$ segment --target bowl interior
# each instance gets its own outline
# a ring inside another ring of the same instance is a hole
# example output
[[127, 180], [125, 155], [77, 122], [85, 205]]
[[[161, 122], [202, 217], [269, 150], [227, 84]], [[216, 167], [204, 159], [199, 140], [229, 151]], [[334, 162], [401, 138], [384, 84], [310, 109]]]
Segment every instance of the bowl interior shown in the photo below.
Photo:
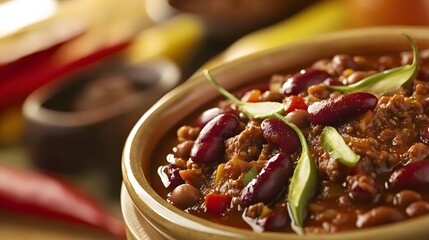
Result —
[[[260, 237], [274, 239], [304, 239], [293, 234], [264, 233], [259, 234], [214, 223], [192, 216], [172, 206], [154, 192], [148, 180], [150, 164], [150, 157], [155, 147], [169, 128], [219, 95], [199, 71], [185, 83], [166, 95], [151, 108], [139, 121], [130, 134], [123, 152], [123, 175], [126, 188], [137, 208], [152, 225], [167, 236], [173, 236], [177, 238], [185, 238], [191, 233], [197, 238], [226, 239], [244, 238], [255, 239]], [[312, 39], [251, 55], [213, 68], [211, 72], [216, 78], [218, 82], [228, 90], [234, 89], [254, 80], [269, 76], [273, 73], [296, 70], [313, 62], [318, 59], [332, 56], [339, 53], [356, 54], [378, 53], [407, 50], [411, 50], [406, 38], [398, 33], [405, 32], [412, 37], [420, 49], [429, 48], [429, 28], [372, 28], [355, 30], [326, 35], [316, 39]], [[400, 223], [356, 231], [314, 236], [309, 235], [304, 238], [335, 239], [374, 237], [385, 237], [400, 238], [414, 233], [420, 237], [425, 228], [425, 224], [429, 221], [429, 215]]]

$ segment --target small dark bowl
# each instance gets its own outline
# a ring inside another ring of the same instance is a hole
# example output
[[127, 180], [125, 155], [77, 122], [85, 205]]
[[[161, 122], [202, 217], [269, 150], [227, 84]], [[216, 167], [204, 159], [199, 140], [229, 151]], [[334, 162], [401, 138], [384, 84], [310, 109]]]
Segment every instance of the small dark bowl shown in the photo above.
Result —
[[144, 112], [163, 95], [179, 83], [180, 75], [178, 68], [172, 62], [165, 60], [155, 60], [131, 66], [109, 62], [94, 66], [64, 80], [55, 82], [45, 86], [32, 93], [25, 101], [23, 107], [23, 112], [26, 122], [24, 138], [31, 159], [37, 167], [52, 171], [64, 173], [79, 173], [90, 170], [105, 171], [110, 174], [109, 179], [117, 180], [119, 187], [121, 153], [127, 136], [132, 127]]

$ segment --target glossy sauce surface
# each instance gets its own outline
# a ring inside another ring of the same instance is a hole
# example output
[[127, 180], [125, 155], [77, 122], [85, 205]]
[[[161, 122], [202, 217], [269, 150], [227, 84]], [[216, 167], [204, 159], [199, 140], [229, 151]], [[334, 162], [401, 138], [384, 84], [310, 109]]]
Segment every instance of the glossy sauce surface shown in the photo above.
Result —
[[[236, 95], [243, 101], [279, 101], [285, 105], [285, 117], [298, 126], [306, 138], [317, 166], [319, 183], [307, 209], [304, 224], [305, 231], [309, 233], [335, 232], [376, 226], [404, 220], [411, 217], [416, 217], [429, 212], [428, 181], [420, 179], [424, 189], [410, 186], [393, 173], [402, 168], [412, 169], [413, 164], [421, 163], [418, 171], [424, 172], [429, 159], [429, 151], [425, 131], [429, 123], [429, 80], [427, 50], [420, 53], [422, 66], [419, 74], [412, 84], [402, 87], [395, 95], [377, 96], [377, 105], [352, 114], [357, 107], [348, 108], [342, 113], [335, 110], [335, 119], [345, 116], [339, 121], [324, 123], [314, 123], [309, 116], [309, 106], [322, 101], [341, 97], [341, 93], [327, 89], [326, 85], [351, 84], [378, 72], [405, 64], [410, 63], [410, 53], [398, 53], [375, 56], [352, 56], [339, 54], [304, 67], [302, 71], [278, 74], [274, 73], [255, 87], [246, 87]], [[171, 129], [152, 156], [151, 184], [158, 194], [169, 202], [189, 213], [221, 224], [258, 231], [275, 231], [292, 232], [287, 206], [287, 195], [288, 181], [280, 181], [283, 186], [277, 187], [277, 179], [260, 176], [262, 172], [275, 172], [268, 165], [275, 161], [276, 154], [288, 154], [294, 168], [300, 155], [299, 147], [287, 148], [295, 141], [293, 136], [273, 123], [268, 127], [262, 120], [249, 118], [229, 101], [222, 99], [207, 105]], [[325, 124], [334, 126], [351, 149], [362, 157], [356, 167], [348, 167], [331, 158], [320, 144], [320, 136]], [[203, 132], [223, 143], [220, 155], [209, 161], [196, 162], [191, 153]], [[244, 178], [259, 180], [254, 187], [265, 186], [277, 190], [273, 198], [263, 199], [244, 207], [242, 191], [249, 184]], [[220, 126], [231, 121], [226, 117], [221, 117], [213, 123], [207, 124], [214, 116], [236, 115], [240, 125], [230, 129], [226, 135]], [[172, 198], [197, 199], [191, 206], [182, 207], [175, 204]], [[172, 196], [173, 190], [184, 183], [193, 186], [192, 190]], [[406, 187], [394, 187], [396, 181], [402, 181]], [[211, 129], [200, 130], [211, 124]], [[256, 175], [251, 176], [252, 168]]]

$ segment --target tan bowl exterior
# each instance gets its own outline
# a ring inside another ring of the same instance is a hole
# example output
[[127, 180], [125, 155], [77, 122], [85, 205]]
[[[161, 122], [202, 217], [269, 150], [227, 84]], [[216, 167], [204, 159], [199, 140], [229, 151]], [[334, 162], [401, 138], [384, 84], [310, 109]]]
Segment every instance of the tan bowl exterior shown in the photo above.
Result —
[[[218, 224], [190, 215], [170, 205], [153, 190], [147, 179], [150, 161], [149, 156], [167, 130], [177, 122], [219, 95], [201, 73], [197, 73], [186, 82], [165, 96], [146, 113], [139, 121], [130, 134], [124, 149], [122, 167], [125, 188], [122, 195], [123, 212], [129, 233], [130, 239], [139, 239], [147, 228], [156, 233], [155, 240], [162, 235], [168, 239], [290, 239], [348, 239], [420, 239], [429, 236], [429, 215], [398, 223], [368, 229], [331, 234], [298, 236], [294, 234], [276, 233], [263, 233], [259, 234], [249, 231]], [[282, 70], [294, 69], [324, 57], [329, 57], [338, 53], [348, 53], [353, 54], [390, 51], [410, 50], [410, 46], [405, 37], [398, 33], [405, 32], [412, 37], [420, 49], [429, 48], [429, 28], [399, 28], [377, 28], [353, 30], [331, 34], [251, 55], [213, 68], [211, 72], [226, 89], [232, 89], [242, 85], [248, 81]]]

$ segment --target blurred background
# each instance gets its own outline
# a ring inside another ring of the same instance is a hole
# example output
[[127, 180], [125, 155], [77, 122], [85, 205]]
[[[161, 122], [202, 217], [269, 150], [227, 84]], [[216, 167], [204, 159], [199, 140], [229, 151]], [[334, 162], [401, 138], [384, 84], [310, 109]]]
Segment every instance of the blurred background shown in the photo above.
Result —
[[250, 0], [14, 0], [0, 0], [0, 239], [124, 239], [119, 199], [121, 179], [121, 151], [129, 131], [142, 114], [167, 92], [183, 82], [203, 66], [209, 67], [266, 49], [322, 34], [354, 28], [395, 25], [429, 26], [429, 0], [306, 0], [294, 1], [274, 0], [270, 1]]

